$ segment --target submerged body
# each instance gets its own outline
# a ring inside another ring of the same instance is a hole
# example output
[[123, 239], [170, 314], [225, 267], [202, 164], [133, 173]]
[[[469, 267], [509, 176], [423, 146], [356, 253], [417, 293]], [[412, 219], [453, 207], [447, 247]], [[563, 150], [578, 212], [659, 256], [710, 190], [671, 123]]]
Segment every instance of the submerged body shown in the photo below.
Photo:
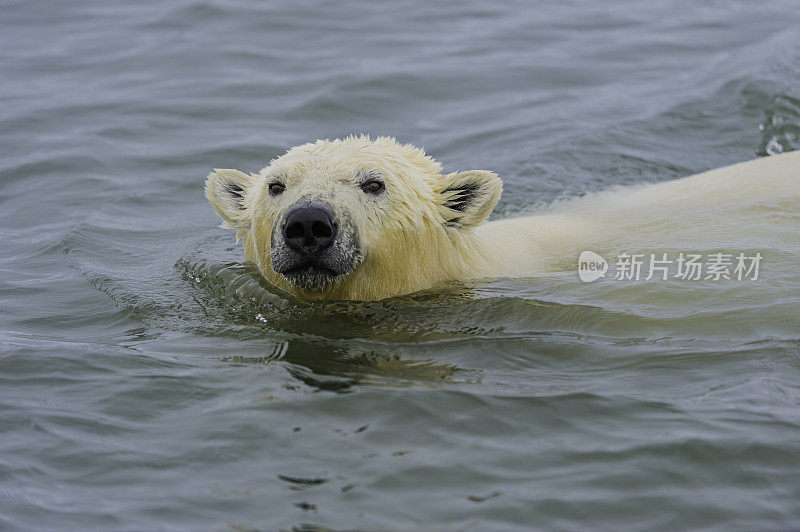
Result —
[[800, 151], [742, 163], [665, 183], [616, 189], [557, 203], [534, 215], [484, 222], [500, 197], [502, 186], [498, 176], [486, 171], [441, 174], [441, 166], [417, 148], [386, 138], [351, 137], [343, 140], [323, 141], [294, 148], [253, 176], [232, 170], [217, 170], [208, 177], [206, 195], [228, 228], [235, 228], [243, 241], [246, 259], [255, 262], [268, 281], [304, 300], [377, 300], [429, 288], [444, 281], [496, 277], [532, 276], [575, 269], [580, 252], [589, 249], [605, 254], [627, 249], [644, 250], [671, 247], [709, 247], [744, 246], [779, 231], [788, 216], [796, 225], [800, 206]]

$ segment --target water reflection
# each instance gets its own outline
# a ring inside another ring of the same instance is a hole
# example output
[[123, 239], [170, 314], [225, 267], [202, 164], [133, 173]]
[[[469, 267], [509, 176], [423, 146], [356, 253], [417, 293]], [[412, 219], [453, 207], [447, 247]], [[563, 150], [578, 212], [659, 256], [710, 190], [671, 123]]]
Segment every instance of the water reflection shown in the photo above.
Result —
[[374, 350], [354, 350], [350, 347], [322, 340], [294, 339], [277, 344], [269, 353], [260, 356], [227, 356], [226, 361], [236, 364], [282, 364], [294, 378], [307, 385], [320, 390], [339, 392], [348, 392], [354, 385], [365, 384], [405, 387], [410, 386], [436, 386], [452, 381], [453, 376], [460, 371], [456, 365], [436, 363], [432, 360], [378, 352]]

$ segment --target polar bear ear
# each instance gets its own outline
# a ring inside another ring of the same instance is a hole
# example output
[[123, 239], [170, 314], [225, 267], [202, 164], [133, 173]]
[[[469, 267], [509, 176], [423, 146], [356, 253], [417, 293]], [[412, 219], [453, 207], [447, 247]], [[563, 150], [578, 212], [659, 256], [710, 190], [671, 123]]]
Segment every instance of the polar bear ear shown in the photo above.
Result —
[[445, 225], [458, 228], [474, 227], [486, 219], [500, 198], [502, 191], [502, 183], [498, 176], [492, 172], [481, 170], [472, 170], [443, 176], [440, 194], [443, 200], [441, 209]]
[[223, 220], [222, 228], [248, 228], [250, 223], [245, 200], [248, 189], [253, 181], [254, 177], [232, 169], [216, 169], [208, 177], [206, 181], [205, 193], [207, 198], [217, 213]]

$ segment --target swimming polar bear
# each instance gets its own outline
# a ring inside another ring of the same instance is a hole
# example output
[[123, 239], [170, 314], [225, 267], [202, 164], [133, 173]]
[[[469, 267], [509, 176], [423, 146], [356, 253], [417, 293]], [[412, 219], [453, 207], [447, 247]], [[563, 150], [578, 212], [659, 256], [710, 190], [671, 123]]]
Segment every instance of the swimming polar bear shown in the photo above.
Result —
[[254, 262], [271, 284], [304, 300], [376, 300], [423, 290], [445, 281], [497, 277], [533, 276], [576, 269], [578, 253], [587, 249], [612, 253], [627, 249], [660, 249], [666, 246], [719, 247], [757, 242], [779, 229], [786, 216], [793, 216], [795, 231], [800, 203], [800, 151], [733, 165], [673, 181], [611, 190], [556, 203], [532, 215], [485, 222], [503, 192], [501, 180], [493, 172], [480, 170], [443, 174], [441, 165], [419, 149], [387, 137], [352, 136], [341, 140], [323, 140], [292, 148], [253, 176], [232, 169], [214, 170], [206, 180], [206, 196], [223, 221], [223, 227], [236, 229], [243, 242], [246, 259]]

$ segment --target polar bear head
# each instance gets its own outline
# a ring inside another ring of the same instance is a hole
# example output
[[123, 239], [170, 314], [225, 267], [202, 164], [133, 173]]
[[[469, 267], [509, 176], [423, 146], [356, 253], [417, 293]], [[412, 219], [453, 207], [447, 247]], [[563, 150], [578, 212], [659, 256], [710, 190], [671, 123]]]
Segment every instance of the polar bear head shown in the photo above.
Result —
[[481, 171], [442, 174], [440, 165], [421, 150], [386, 137], [352, 136], [342, 140], [325, 140], [296, 147], [276, 159], [257, 174], [250, 175], [234, 170], [215, 170], [206, 181], [206, 196], [223, 221], [223, 226], [237, 229], [237, 236], [244, 238], [246, 258], [255, 262], [265, 277], [272, 283], [304, 300], [343, 299], [373, 300], [418, 290], [461, 274], [470, 258], [463, 256], [473, 228], [487, 218], [500, 196], [503, 184], [493, 172]]

